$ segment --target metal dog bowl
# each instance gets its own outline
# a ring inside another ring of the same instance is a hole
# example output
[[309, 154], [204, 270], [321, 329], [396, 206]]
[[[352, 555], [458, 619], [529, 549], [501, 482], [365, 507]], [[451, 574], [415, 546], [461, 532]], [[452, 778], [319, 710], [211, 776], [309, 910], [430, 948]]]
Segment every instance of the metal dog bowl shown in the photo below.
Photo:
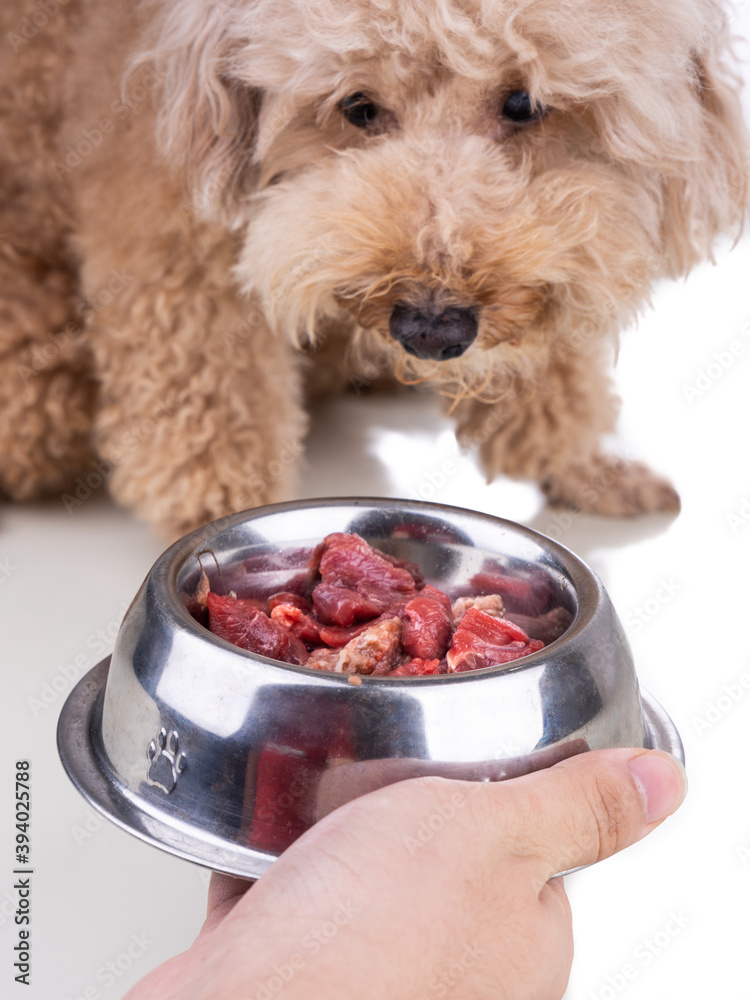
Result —
[[[58, 728], [59, 755], [72, 781], [94, 807], [127, 831], [167, 851], [219, 871], [257, 879], [292, 841], [336, 806], [388, 783], [423, 774], [474, 780], [497, 780], [523, 774], [589, 749], [632, 745], [662, 749], [684, 759], [679, 735], [661, 707], [639, 691], [630, 649], [606, 591], [591, 570], [567, 549], [533, 530], [492, 516], [435, 504], [374, 499], [336, 499], [280, 504], [233, 515], [203, 527], [174, 544], [157, 560], [124, 619], [113, 653], [80, 681], [64, 705]], [[428, 581], [452, 594], [478, 589], [478, 581], [497, 573], [512, 582], [505, 597], [508, 617], [554, 615], [571, 620], [566, 632], [539, 651], [508, 665], [449, 675], [395, 678], [364, 676], [356, 686], [346, 676], [281, 663], [240, 649], [211, 634], [191, 616], [186, 604], [198, 581], [202, 562], [212, 580], [230, 589], [246, 559], [266, 567], [269, 591], [283, 589], [290, 575], [304, 566], [309, 548], [333, 531], [355, 531], [381, 550], [417, 563]]]

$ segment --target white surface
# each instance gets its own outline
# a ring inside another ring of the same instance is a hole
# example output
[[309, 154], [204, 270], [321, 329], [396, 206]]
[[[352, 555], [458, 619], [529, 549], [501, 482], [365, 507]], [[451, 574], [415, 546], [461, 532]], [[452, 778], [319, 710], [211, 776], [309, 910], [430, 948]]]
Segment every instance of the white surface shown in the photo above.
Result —
[[[449, 424], [429, 397], [335, 400], [317, 412], [299, 495], [412, 495], [498, 513], [554, 535], [589, 562], [602, 577], [627, 627], [642, 684], [667, 707], [685, 741], [691, 794], [680, 812], [653, 835], [620, 856], [566, 879], [575, 921], [576, 953], [568, 996], [572, 1000], [664, 1000], [747, 996], [747, 905], [750, 882], [750, 818], [746, 774], [750, 695], [739, 679], [750, 674], [746, 628], [748, 589], [745, 568], [750, 560], [750, 473], [746, 434], [750, 425], [750, 240], [746, 238], [715, 267], [702, 267], [688, 281], [659, 289], [653, 312], [623, 338], [617, 378], [624, 398], [620, 435], [624, 449], [672, 477], [684, 500], [680, 516], [619, 521], [552, 514], [534, 487], [502, 480], [486, 486], [472, 459], [457, 454]], [[119, 619], [163, 545], [146, 527], [110, 504], [101, 490], [69, 515], [60, 502], [0, 509], [0, 588], [2, 625], [3, 687], [0, 768], [0, 995], [35, 1000], [117, 1000], [150, 968], [188, 946], [202, 921], [207, 877], [202, 870], [152, 849], [96, 817], [65, 778], [54, 747], [57, 714], [74, 681], [109, 651]], [[13, 762], [23, 757], [32, 761], [33, 985], [26, 989], [13, 982], [12, 811]], [[683, 390], [735, 340], [743, 353], [691, 404]], [[431, 478], [449, 459], [458, 470], [430, 495]]]

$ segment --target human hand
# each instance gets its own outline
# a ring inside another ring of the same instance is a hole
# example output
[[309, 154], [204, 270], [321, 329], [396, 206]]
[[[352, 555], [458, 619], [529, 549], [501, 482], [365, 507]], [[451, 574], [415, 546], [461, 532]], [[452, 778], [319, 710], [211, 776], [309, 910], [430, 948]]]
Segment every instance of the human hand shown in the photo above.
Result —
[[207, 919], [197, 940], [187, 951], [156, 969], [130, 991], [124, 1000], [272, 1000], [280, 994], [284, 1000], [412, 1000], [452, 996], [467, 1000], [555, 1000], [564, 994], [570, 970], [573, 947], [569, 904], [558, 872], [602, 860], [645, 836], [680, 805], [686, 790], [684, 770], [674, 758], [656, 751], [618, 749], [587, 752], [526, 776], [499, 783], [478, 783], [423, 777], [393, 784], [349, 803], [331, 813], [295, 842], [248, 893], [245, 880], [212, 875]]

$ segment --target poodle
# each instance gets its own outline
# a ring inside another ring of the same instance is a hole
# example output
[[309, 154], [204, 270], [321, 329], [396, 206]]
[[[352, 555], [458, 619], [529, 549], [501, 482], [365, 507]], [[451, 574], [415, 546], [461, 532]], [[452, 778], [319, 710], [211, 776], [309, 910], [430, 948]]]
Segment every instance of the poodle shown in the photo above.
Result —
[[673, 486], [643, 465], [608, 456], [601, 439], [615, 427], [618, 405], [610, 375], [619, 331], [636, 317], [657, 278], [682, 276], [707, 256], [720, 234], [740, 232], [746, 198], [747, 142], [731, 60], [729, 15], [717, 0], [315, 0], [4, 0], [0, 14], [0, 408], [0, 491], [16, 501], [57, 492], [67, 505], [105, 479], [114, 497], [171, 536], [218, 516], [288, 496], [303, 446], [310, 398], [379, 379], [430, 386], [443, 398], [462, 444], [477, 451], [487, 472], [537, 481], [550, 503], [612, 516], [678, 509]]

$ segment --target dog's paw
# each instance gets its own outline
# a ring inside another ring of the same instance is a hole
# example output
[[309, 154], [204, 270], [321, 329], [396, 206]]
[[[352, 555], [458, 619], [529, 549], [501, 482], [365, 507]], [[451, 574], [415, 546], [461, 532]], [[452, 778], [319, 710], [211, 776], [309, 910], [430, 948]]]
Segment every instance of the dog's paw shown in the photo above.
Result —
[[148, 781], [169, 793], [175, 788], [178, 777], [186, 767], [186, 755], [179, 748], [179, 735], [174, 729], [167, 732], [166, 728], [161, 727], [155, 739], [151, 741], [147, 750], [147, 756], [150, 763], [148, 773]]
[[541, 485], [550, 505], [571, 508], [581, 513], [615, 516], [633, 516], [653, 512], [676, 513], [680, 511], [680, 497], [670, 483], [653, 472], [645, 464], [612, 457], [597, 456], [589, 463], [571, 467], [544, 480]]

